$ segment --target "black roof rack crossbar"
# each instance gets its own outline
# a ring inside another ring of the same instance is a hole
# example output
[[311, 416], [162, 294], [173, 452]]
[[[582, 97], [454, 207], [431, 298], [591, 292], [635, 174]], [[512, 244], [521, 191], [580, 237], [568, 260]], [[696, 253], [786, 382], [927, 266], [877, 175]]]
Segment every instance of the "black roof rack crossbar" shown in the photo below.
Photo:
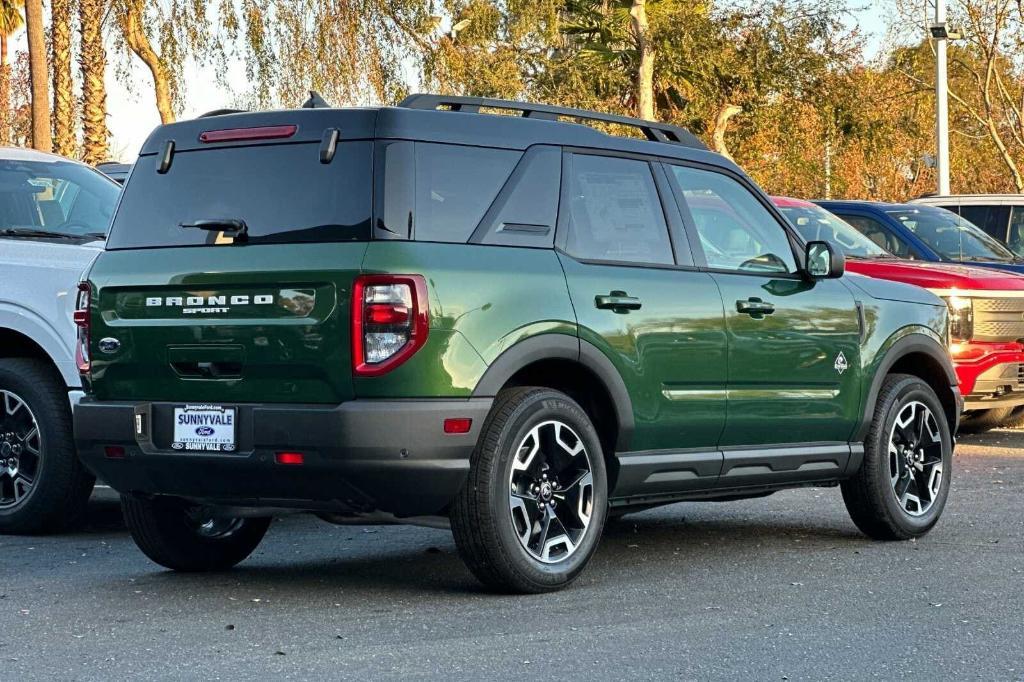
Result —
[[404, 108], [427, 110], [444, 109], [466, 113], [478, 113], [482, 107], [510, 110], [521, 112], [521, 117], [549, 120], [557, 120], [562, 117], [617, 124], [637, 128], [642, 131], [648, 140], [676, 144], [704, 150], [708, 149], [696, 136], [684, 128], [667, 124], [629, 117], [565, 107], [491, 98], [426, 94], [411, 94], [398, 105]]

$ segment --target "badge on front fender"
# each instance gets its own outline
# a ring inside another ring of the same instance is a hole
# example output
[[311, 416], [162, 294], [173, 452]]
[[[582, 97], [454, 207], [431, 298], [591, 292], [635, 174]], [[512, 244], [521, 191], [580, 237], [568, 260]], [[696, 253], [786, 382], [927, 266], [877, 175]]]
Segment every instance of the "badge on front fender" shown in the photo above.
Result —
[[834, 369], [836, 370], [838, 374], [842, 375], [849, 367], [848, 363], [843, 352], [840, 352], [836, 358], [834, 365]]

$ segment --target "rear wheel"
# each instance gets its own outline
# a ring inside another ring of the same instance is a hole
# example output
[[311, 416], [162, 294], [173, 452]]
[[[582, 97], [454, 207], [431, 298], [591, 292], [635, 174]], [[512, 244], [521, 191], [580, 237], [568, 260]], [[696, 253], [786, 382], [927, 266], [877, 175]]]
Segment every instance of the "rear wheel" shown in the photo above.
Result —
[[[961, 418], [959, 432], [966, 434], [979, 434], [997, 428], [1018, 425], [1024, 415], [1017, 414], [1014, 420], [1015, 408], [1011, 407], [1004, 408], [993, 408], [985, 410], [976, 410], [964, 413]], [[1010, 422], [1018, 422], [1016, 424]]]
[[37, 533], [57, 531], [82, 521], [94, 480], [78, 459], [73, 442], [71, 415], [67, 389], [51, 367], [41, 361], [27, 358], [0, 359], [0, 533]]
[[271, 518], [227, 518], [211, 515], [204, 509], [174, 498], [145, 498], [123, 495], [121, 499], [126, 524], [137, 546], [153, 561], [172, 570], [190, 572], [226, 570], [241, 562], [253, 552], [264, 536], [271, 522]]
[[598, 435], [585, 412], [567, 395], [545, 388], [514, 388], [498, 394], [472, 458], [469, 480], [454, 503], [451, 518], [453, 534], [461, 556], [476, 577], [489, 587], [503, 591], [535, 593], [558, 590], [576, 579], [597, 548], [607, 512], [607, 487], [604, 460]]
[[854, 523], [869, 537], [884, 540], [904, 540], [924, 535], [934, 526], [943, 511], [949, 492], [952, 455], [952, 439], [944, 411], [932, 388], [916, 377], [907, 375], [891, 375], [886, 378], [878, 397], [873, 421], [865, 446], [864, 462], [856, 475], [842, 483], [843, 498]]

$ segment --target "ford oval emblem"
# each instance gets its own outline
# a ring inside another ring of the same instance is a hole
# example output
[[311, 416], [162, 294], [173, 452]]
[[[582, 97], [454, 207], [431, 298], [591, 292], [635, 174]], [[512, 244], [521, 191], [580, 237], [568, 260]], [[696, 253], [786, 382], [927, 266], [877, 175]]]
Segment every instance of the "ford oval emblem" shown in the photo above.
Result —
[[120, 349], [121, 343], [118, 339], [110, 337], [102, 338], [98, 343], [98, 347], [101, 352], [109, 354], [115, 353]]
[[215, 432], [215, 428], [208, 426], [201, 426], [197, 427], [195, 431], [197, 435], [201, 436], [206, 437], [212, 436]]

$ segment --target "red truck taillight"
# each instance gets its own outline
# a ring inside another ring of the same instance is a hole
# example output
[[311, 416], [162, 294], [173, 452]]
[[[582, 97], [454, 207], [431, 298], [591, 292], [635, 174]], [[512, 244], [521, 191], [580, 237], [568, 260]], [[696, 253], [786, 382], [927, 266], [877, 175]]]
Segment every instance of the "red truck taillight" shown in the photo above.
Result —
[[91, 363], [89, 351], [90, 335], [90, 321], [91, 285], [87, 282], [79, 282], [75, 310], [73, 314], [73, 320], [77, 327], [76, 363], [80, 373], [87, 374], [91, 368]]
[[351, 312], [353, 372], [358, 376], [376, 376], [386, 373], [404, 362], [425, 344], [429, 327], [427, 294], [425, 278], [420, 275], [367, 275], [357, 277], [354, 283]]

